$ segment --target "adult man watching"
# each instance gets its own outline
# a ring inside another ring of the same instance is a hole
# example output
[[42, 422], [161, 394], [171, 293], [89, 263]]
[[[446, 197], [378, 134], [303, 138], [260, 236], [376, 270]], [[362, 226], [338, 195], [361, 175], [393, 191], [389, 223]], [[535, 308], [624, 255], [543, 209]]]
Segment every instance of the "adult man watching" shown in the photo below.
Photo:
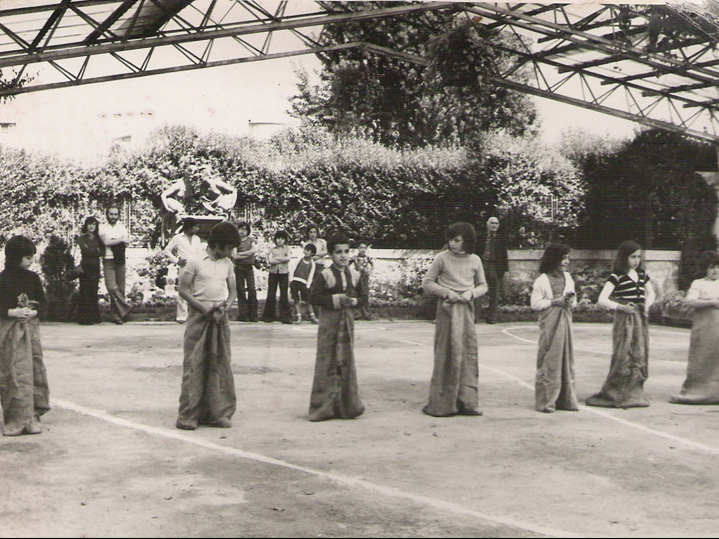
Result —
[[106, 211], [106, 217], [107, 223], [101, 224], [99, 228], [99, 235], [106, 249], [103, 261], [103, 267], [105, 283], [111, 302], [112, 321], [117, 324], [123, 324], [131, 308], [125, 298], [125, 275], [126, 271], [125, 256], [125, 250], [130, 241], [129, 233], [126, 228], [119, 220], [120, 213], [118, 206], [109, 206]]
[[[203, 249], [202, 241], [198, 235], [200, 228], [199, 222], [195, 219], [191, 217], [185, 217], [182, 223], [181, 232], [177, 234], [173, 237], [165, 248], [164, 251], [172, 264], [168, 269], [167, 280], [177, 287], [183, 268], [189, 259], [202, 253]], [[176, 316], [177, 323], [183, 323], [187, 322], [188, 312], [187, 302], [178, 295], [177, 297]]]
[[504, 276], [508, 269], [508, 258], [506, 244], [504, 238], [498, 232], [500, 225], [498, 217], [490, 217], [487, 222], [487, 231], [483, 238], [478, 243], [480, 257], [483, 263], [484, 271], [488, 286], [488, 291], [489, 305], [487, 310], [486, 321], [487, 324], [494, 324], [497, 318], [498, 302], [499, 297], [502, 293], [502, 288]]

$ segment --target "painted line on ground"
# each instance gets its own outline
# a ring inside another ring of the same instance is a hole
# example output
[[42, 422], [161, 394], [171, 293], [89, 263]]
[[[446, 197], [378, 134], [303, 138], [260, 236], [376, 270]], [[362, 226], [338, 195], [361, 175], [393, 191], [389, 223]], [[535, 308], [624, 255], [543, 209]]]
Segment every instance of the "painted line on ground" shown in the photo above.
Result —
[[398, 488], [382, 485], [354, 477], [317, 470], [304, 466], [297, 465], [261, 454], [226, 446], [195, 437], [176, 430], [145, 425], [124, 419], [99, 410], [93, 409], [60, 399], [52, 399], [52, 404], [56, 407], [104, 421], [114, 425], [139, 431], [149, 435], [187, 443], [235, 457], [293, 470], [325, 479], [344, 486], [359, 488], [388, 497], [406, 500], [456, 514], [472, 517], [497, 525], [509, 526], [552, 537], [582, 537], [584, 536], [561, 530], [540, 526], [507, 517], [491, 515], [466, 508], [458, 504], [404, 491]]
[[[512, 330], [531, 328], [533, 326], [513, 326], [508, 328], [502, 329], [502, 333], [510, 337], [528, 344], [537, 345], [538, 340], [536, 339], [532, 340], [521, 337], [512, 333]], [[609, 352], [598, 350], [591, 350], [575, 346], [573, 350], [594, 354], [598, 354], [611, 356], [613, 352]], [[651, 361], [657, 361], [675, 364], [680, 363], [680, 361], [676, 360], [656, 359], [656, 358]], [[681, 335], [681, 334], [669, 332], [663, 332], [675, 335]], [[656, 331], [652, 331], [652, 333], [661, 332], [661, 330]]]
[[[602, 410], [584, 405], [580, 405], [580, 409], [584, 410], [629, 427], [660, 437], [673, 441], [696, 450], [713, 454], [719, 455], [719, 448], [711, 446], [685, 438], [654, 429], [620, 418]], [[534, 391], [534, 386], [522, 379], [499, 369], [487, 366], [480, 363], [479, 368], [495, 373], [517, 383], [524, 388]], [[512, 334], [509, 330], [527, 327], [525, 326], [517, 326], [503, 329], [502, 328], [501, 333], [518, 340], [531, 344], [536, 345], [536, 340], [532, 341]], [[427, 344], [411, 341], [389, 338], [392, 340], [423, 346], [431, 346]], [[677, 363], [667, 360], [660, 360], [669, 363]]]
[[[651, 428], [618, 417], [606, 411], [584, 405], [580, 405], [581, 410], [587, 411], [621, 424], [647, 433], [673, 441], [703, 452], [719, 455], [719, 448], [715, 447]], [[533, 385], [515, 376], [500, 370], [480, 364], [480, 368], [493, 372], [516, 382], [520, 385], [533, 391], [535, 389]], [[529, 342], [528, 340], [512, 334], [509, 330], [524, 326], [508, 327], [501, 332], [511, 337], [522, 341]], [[660, 360], [670, 363], [676, 363], [666, 360]], [[533, 340], [533, 344], [537, 343]]]

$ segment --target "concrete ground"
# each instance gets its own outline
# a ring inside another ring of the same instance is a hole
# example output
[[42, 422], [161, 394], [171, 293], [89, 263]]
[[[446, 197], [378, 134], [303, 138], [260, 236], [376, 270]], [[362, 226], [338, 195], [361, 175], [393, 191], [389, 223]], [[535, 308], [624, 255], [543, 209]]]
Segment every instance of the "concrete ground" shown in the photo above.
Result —
[[[417, 321], [356, 323], [356, 354], [361, 393], [368, 411], [358, 420], [309, 423], [307, 412], [314, 362], [316, 326], [232, 323], [232, 349], [238, 405], [232, 430], [203, 427], [191, 432], [174, 429], [181, 377], [183, 327], [172, 322], [90, 326], [44, 323], [42, 335], [54, 409], [44, 417], [42, 435], [0, 439], [0, 537], [165, 537], [169, 536], [426, 537], [532, 537], [536, 536], [719, 537], [719, 465], [719, 407], [669, 405], [668, 398], [679, 390], [685, 375], [689, 330], [651, 327], [650, 376], [645, 388], [653, 404], [647, 409], [615, 410], [589, 408], [546, 415], [532, 410], [537, 330], [535, 323], [476, 325], [480, 340], [480, 402], [484, 417], [433, 418], [422, 414], [432, 369], [433, 324]], [[600, 388], [608, 369], [612, 327], [602, 324], [574, 324], [577, 389], [582, 401]]]

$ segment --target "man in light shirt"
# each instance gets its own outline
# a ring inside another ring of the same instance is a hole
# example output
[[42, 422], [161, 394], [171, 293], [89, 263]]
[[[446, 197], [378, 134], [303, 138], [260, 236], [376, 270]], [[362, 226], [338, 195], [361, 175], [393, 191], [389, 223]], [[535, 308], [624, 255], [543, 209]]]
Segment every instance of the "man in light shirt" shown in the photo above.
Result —
[[[179, 278], [186, 263], [190, 258], [199, 254], [202, 249], [202, 242], [197, 234], [200, 228], [197, 220], [187, 216], [182, 222], [182, 227], [180, 233], [174, 236], [163, 250], [173, 264], [168, 270], [167, 280], [169, 284], [174, 285], [177, 289]], [[186, 323], [188, 314], [187, 302], [178, 295], [177, 300], [177, 308], [176, 319], [178, 323]]]
[[125, 298], [125, 276], [126, 272], [125, 255], [125, 250], [130, 241], [130, 236], [125, 226], [119, 220], [120, 213], [118, 206], [109, 206], [106, 211], [106, 217], [107, 223], [101, 224], [99, 228], [99, 236], [105, 246], [105, 255], [103, 261], [103, 267], [105, 283], [111, 302], [112, 321], [117, 324], [123, 324], [131, 309]]

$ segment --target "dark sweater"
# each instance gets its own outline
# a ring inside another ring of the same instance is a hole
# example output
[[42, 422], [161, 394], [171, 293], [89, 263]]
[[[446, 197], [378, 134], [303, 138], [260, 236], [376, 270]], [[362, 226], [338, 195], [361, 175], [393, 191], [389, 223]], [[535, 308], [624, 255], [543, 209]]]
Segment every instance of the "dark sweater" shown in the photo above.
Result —
[[0, 318], [8, 318], [8, 310], [13, 309], [18, 307], [18, 298], [22, 293], [26, 294], [29, 300], [38, 302], [39, 304], [36, 309], [40, 315], [44, 314], [47, 309], [47, 301], [40, 277], [35, 272], [17, 267], [15, 268], [7, 268], [0, 273]]

